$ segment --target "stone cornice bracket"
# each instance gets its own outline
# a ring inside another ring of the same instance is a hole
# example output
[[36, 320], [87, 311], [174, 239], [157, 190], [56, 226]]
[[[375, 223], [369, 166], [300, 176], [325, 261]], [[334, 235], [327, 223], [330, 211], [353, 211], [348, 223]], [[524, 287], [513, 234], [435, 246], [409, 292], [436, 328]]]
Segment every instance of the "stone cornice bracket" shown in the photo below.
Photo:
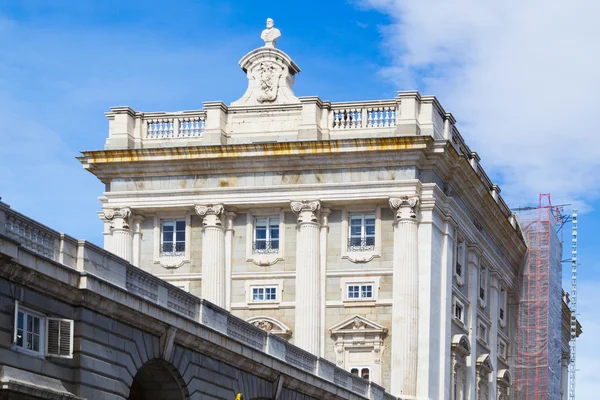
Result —
[[319, 224], [319, 216], [321, 205], [318, 200], [303, 200], [301, 201], [292, 201], [290, 204], [292, 210], [298, 217], [298, 224], [306, 223], [310, 223]]
[[223, 227], [223, 217], [225, 213], [225, 209], [223, 205], [218, 204], [216, 205], [203, 205], [195, 206], [195, 211], [197, 215], [201, 217], [203, 222], [203, 226]]
[[397, 221], [402, 220], [414, 220], [417, 218], [417, 214], [418, 206], [420, 201], [418, 196], [403, 196], [399, 198], [390, 198], [389, 201], [390, 208], [396, 211], [395, 216]]
[[130, 208], [122, 208], [120, 209], [107, 209], [103, 211], [104, 217], [106, 220], [110, 221], [110, 225], [112, 229], [129, 229], [129, 221], [128, 221], [132, 214]]

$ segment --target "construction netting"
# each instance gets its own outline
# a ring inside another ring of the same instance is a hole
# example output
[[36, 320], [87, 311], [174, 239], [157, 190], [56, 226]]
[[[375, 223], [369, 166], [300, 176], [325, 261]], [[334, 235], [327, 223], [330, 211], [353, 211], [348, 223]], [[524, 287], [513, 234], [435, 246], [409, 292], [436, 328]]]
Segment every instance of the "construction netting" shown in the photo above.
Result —
[[534, 210], [519, 212], [517, 217], [528, 246], [527, 255], [518, 281], [518, 285], [517, 341], [514, 356], [514, 379], [513, 392], [517, 400], [552, 400], [561, 398], [561, 359], [562, 245], [556, 232], [557, 223], [551, 207], [541, 207]]

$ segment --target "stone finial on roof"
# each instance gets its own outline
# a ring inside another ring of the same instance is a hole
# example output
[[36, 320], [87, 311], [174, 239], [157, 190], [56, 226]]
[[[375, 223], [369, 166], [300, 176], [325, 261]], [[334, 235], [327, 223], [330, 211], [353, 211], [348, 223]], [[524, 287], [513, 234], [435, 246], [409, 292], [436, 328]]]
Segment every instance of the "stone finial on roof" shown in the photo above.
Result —
[[270, 17], [267, 21], [267, 28], [261, 33], [261, 38], [265, 41], [265, 45], [249, 52], [240, 60], [239, 65], [247, 75], [248, 81], [248, 87], [244, 95], [239, 99], [231, 103], [231, 106], [249, 106], [279, 104], [300, 104], [299, 100], [294, 94], [292, 89], [295, 75], [300, 72], [299, 68], [286, 53], [275, 47], [276, 40], [281, 36], [280, 31], [274, 27], [273, 21]]
[[266, 29], [263, 30], [261, 34], [261, 38], [265, 43], [265, 47], [275, 48], [276, 41], [281, 35], [280, 31], [274, 27], [274, 20], [270, 18], [267, 18], [266, 23]]

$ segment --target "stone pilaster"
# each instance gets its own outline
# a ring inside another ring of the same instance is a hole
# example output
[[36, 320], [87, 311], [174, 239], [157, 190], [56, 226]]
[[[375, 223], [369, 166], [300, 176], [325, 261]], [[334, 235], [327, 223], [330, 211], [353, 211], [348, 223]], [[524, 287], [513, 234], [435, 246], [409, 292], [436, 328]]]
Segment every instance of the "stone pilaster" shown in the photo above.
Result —
[[133, 223], [133, 227], [132, 232], [133, 236], [132, 245], [132, 264], [136, 266], [136, 267], [140, 267], [140, 258], [141, 244], [142, 234], [141, 227], [143, 220], [144, 222], [144, 217], [140, 215], [136, 215], [132, 217]]
[[229, 311], [231, 311], [231, 283], [233, 238], [234, 232], [233, 225], [234, 227], [234, 221], [238, 214], [232, 211], [227, 211], [225, 214], [225, 280], [226, 284], [225, 289], [226, 306], [225, 308]]
[[418, 341], [418, 290], [419, 286], [418, 277], [418, 223], [416, 214], [419, 201], [418, 197], [404, 196], [400, 198], [390, 198], [389, 203], [391, 208], [396, 212], [394, 224], [393, 277], [392, 337], [391, 374], [392, 374], [391, 393], [396, 396], [416, 397], [417, 379]]
[[320, 201], [293, 201], [290, 208], [298, 217], [297, 231], [296, 276], [295, 345], [316, 355], [320, 355], [321, 320], [320, 316], [321, 312], [320, 267], [320, 226], [319, 222], [320, 206]]
[[320, 238], [320, 314], [320, 326], [322, 331], [320, 333], [320, 352], [319, 356], [325, 358], [325, 353], [326, 331], [324, 330], [326, 325], [326, 294], [327, 280], [326, 276], [327, 270], [327, 247], [329, 227], [328, 218], [332, 211], [328, 208], [321, 208], [320, 217], [321, 217]]
[[476, 400], [477, 394], [477, 386], [479, 381], [477, 375], [477, 352], [475, 346], [477, 342], [477, 314], [479, 294], [479, 275], [480, 257], [481, 253], [478, 247], [474, 246], [469, 246], [467, 259], [468, 283], [469, 290], [468, 295], [470, 311], [467, 316], [466, 323], [469, 333], [469, 340], [473, 347], [471, 353], [467, 358], [467, 395], [466, 399], [471, 400]]
[[202, 245], [202, 297], [222, 308], [226, 308], [225, 244], [224, 209], [223, 205], [207, 205], [205, 206], [196, 206], [194, 211], [202, 218], [202, 222], [204, 227]]
[[123, 208], [119, 209], [108, 209], [103, 211], [104, 215], [104, 218], [110, 222], [110, 227], [111, 237], [109, 250], [120, 257], [131, 263], [132, 261], [132, 233], [129, 222], [132, 214], [130, 208]]
[[490, 273], [489, 299], [491, 327], [488, 337], [490, 348], [490, 355], [492, 367], [492, 371], [489, 375], [489, 382], [488, 389], [489, 391], [488, 398], [493, 399], [496, 394], [497, 375], [498, 371], [497, 362], [498, 340], [499, 320], [499, 293], [500, 287], [499, 275], [495, 272]]

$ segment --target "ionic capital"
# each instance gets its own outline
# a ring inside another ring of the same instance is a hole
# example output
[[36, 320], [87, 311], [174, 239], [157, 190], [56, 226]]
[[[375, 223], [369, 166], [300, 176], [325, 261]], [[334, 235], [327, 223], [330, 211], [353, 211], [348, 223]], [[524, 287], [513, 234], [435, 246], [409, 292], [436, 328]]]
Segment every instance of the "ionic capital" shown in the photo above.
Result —
[[106, 220], [110, 221], [110, 225], [112, 229], [129, 229], [129, 219], [132, 214], [130, 208], [123, 208], [119, 209], [107, 209], [103, 210], [103, 215]]
[[218, 204], [216, 205], [203, 205], [195, 206], [195, 210], [197, 215], [201, 217], [203, 222], [203, 226], [223, 227], [223, 217], [225, 213], [225, 209], [223, 205]]
[[418, 208], [419, 202], [419, 196], [403, 196], [399, 198], [390, 198], [389, 201], [390, 208], [396, 211], [395, 218], [396, 216], [396, 220], [406, 220], [404, 219], [412, 220], [416, 219], [416, 213]]
[[319, 223], [319, 213], [321, 206], [319, 201], [315, 200], [310, 201], [308, 200], [304, 200], [300, 201], [292, 201], [290, 204], [292, 210], [298, 217], [298, 223]]

